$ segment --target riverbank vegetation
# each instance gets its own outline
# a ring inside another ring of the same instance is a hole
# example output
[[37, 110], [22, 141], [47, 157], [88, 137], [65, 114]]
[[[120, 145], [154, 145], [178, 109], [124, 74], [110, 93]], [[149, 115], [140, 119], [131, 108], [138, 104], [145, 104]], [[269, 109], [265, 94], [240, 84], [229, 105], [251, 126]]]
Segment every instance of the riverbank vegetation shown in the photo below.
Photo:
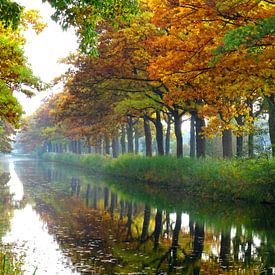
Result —
[[91, 172], [103, 175], [113, 176], [126, 179], [136, 184], [146, 183], [146, 187], [156, 189], [161, 188], [170, 192], [170, 195], [180, 190], [189, 195], [199, 196], [216, 200], [235, 200], [242, 199], [260, 202], [266, 202], [275, 203], [274, 183], [275, 181], [275, 161], [272, 159], [263, 159], [265, 158], [246, 160], [217, 160], [209, 159], [195, 160], [188, 158], [178, 159], [174, 157], [155, 157], [149, 158], [131, 155], [127, 155], [114, 159], [107, 158], [97, 155], [87, 155], [46, 153], [42, 157], [47, 160], [55, 161], [84, 168]]
[[22, 267], [23, 262], [21, 261], [16, 260], [15, 255], [12, 253], [5, 251], [6, 252], [0, 251], [0, 261], [1, 275], [21, 275], [23, 274]]
[[2, 236], [9, 230], [11, 214], [12, 212], [11, 199], [12, 197], [9, 191], [7, 184], [10, 178], [8, 173], [4, 173], [0, 171], [0, 228], [0, 275], [22, 275], [23, 273], [22, 269], [23, 261], [17, 259], [15, 254], [11, 252], [11, 250], [8, 246], [2, 245]]

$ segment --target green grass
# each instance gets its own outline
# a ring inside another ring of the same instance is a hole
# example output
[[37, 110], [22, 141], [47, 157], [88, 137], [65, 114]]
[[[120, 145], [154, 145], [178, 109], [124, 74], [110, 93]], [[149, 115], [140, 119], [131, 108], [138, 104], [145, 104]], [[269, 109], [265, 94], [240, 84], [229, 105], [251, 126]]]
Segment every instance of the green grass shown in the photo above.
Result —
[[43, 156], [45, 160], [56, 161], [84, 168], [90, 171], [110, 176], [121, 177], [128, 179], [137, 184], [141, 182], [145, 183], [150, 186], [165, 189], [172, 191], [180, 190], [185, 192], [190, 195], [196, 195], [216, 199], [231, 199], [235, 200], [242, 199], [261, 202], [275, 203], [275, 160], [263, 158], [257, 159], [235, 160], [219, 160], [209, 159], [201, 160], [186, 158], [179, 159], [169, 156], [148, 158], [134, 155], [125, 155], [115, 159], [111, 159], [98, 155], [55, 154], [48, 153]]
[[78, 167], [82, 167], [87, 168], [91, 171], [96, 173], [101, 172], [102, 172], [109, 159], [102, 156], [101, 155], [93, 154], [80, 155], [72, 153], [59, 153], [61, 154], [53, 153], [46, 153], [41, 157], [49, 161], [54, 161], [66, 164], [72, 165]]
[[0, 250], [0, 268], [1, 266], [0, 274], [3, 275], [23, 275], [22, 266], [23, 262], [19, 260], [16, 260], [14, 255], [8, 252], [1, 252]]

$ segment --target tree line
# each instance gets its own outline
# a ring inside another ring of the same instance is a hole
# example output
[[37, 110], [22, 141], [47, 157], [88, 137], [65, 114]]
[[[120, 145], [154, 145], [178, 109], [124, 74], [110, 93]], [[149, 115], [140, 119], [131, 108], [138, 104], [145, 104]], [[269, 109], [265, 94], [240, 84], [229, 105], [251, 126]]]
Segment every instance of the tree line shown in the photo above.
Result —
[[205, 0], [182, 1], [168, 0], [164, 1], [150, 0], [137, 3], [133, 1], [130, 7], [122, 2], [115, 10], [112, 1], [103, 9], [101, 14], [91, 12], [91, 5], [85, 1], [79, 7], [75, 2], [71, 1], [78, 19], [70, 20], [69, 16], [71, 11], [67, 6], [60, 6], [60, 1], [50, 1], [56, 9], [55, 19], [61, 21], [64, 27], [72, 25], [77, 29], [81, 42], [81, 51], [66, 58], [62, 61], [70, 66], [67, 72], [54, 81], [64, 84], [64, 90], [49, 99], [29, 120], [29, 124], [21, 135], [21, 142], [26, 147], [34, 148], [35, 144], [44, 144], [44, 150], [61, 152], [67, 150], [81, 154], [81, 144], [85, 143], [88, 153], [93, 146], [95, 152], [103, 152], [117, 157], [121, 153], [139, 152], [139, 138], [144, 135], [146, 156], [152, 156], [152, 135], [155, 137], [158, 155], [169, 154], [171, 133], [176, 141], [176, 157], [183, 157], [182, 121], [186, 118], [190, 118], [190, 157], [206, 157], [206, 139], [221, 135], [222, 141], [223, 157], [228, 158], [233, 156], [232, 139], [236, 135], [237, 156], [244, 156], [244, 137], [248, 135], [249, 155], [253, 156], [253, 134], [257, 131], [255, 124], [257, 117], [265, 115], [268, 119], [272, 153], [274, 157], [275, 128], [274, 77], [274, 5], [268, 1], [251, 1]]

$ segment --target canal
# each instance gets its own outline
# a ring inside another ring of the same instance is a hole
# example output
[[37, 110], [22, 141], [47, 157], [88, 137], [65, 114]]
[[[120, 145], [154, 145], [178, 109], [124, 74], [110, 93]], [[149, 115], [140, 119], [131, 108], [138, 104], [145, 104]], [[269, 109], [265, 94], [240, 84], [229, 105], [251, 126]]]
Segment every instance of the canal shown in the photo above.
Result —
[[0, 181], [7, 182], [8, 189], [13, 195], [10, 201], [0, 200], [0, 246], [10, 248], [24, 263], [25, 274], [58, 274], [68, 275], [73, 274], [275, 274], [275, 206], [240, 202], [213, 201], [192, 197], [174, 190], [156, 189], [149, 185], [135, 184], [123, 180], [93, 176], [82, 170], [59, 164], [28, 159], [8, 158], [0, 158]]

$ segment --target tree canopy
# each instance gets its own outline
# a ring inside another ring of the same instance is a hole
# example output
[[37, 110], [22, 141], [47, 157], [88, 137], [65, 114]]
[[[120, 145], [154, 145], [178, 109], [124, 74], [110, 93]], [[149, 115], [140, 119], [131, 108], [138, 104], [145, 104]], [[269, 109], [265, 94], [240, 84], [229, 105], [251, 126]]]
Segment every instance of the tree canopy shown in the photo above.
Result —
[[94, 0], [85, 0], [81, 1], [75, 0], [69, 0], [65, 1], [61, 0], [42, 0], [45, 2], [49, 2], [56, 12], [51, 16], [54, 20], [60, 23], [62, 27], [66, 29], [71, 26], [75, 27], [80, 40], [80, 48], [84, 53], [95, 54], [96, 50], [97, 38], [100, 31], [97, 28], [97, 24], [103, 20], [107, 20], [115, 25], [119, 24], [122, 21], [127, 21], [132, 15], [137, 13], [139, 9], [138, 2], [137, 0], [125, 1], [127, 0], [108, 0], [104, 1]]
[[0, 129], [2, 137], [6, 132], [6, 141], [11, 132], [12, 131], [5, 131], [11, 127], [19, 128], [21, 115], [23, 114], [23, 110], [21, 106], [14, 95], [14, 91], [21, 92], [30, 97], [33, 95], [35, 90], [41, 90], [43, 85], [39, 78], [34, 75], [26, 57], [25, 58], [23, 47], [25, 43], [25, 39], [22, 34], [22, 30], [31, 24], [37, 32], [41, 31], [45, 25], [41, 21], [36, 11], [24, 11], [23, 8], [16, 3], [11, 1], [2, 1], [0, 5], [0, 92], [0, 120], [1, 124]]
[[[181, 125], [183, 116], [191, 117], [196, 120], [195, 124], [196, 128], [197, 155], [203, 157], [205, 153], [205, 138], [211, 138], [220, 134], [224, 140], [230, 140], [232, 133], [240, 137], [251, 134], [255, 129], [254, 123], [258, 114], [264, 112], [269, 114], [271, 144], [274, 144], [274, 97], [274, 5], [266, 1], [235, 1], [219, 0], [167, 1], [151, 0], [146, 2], [88, 1], [49, 1], [56, 10], [55, 18], [65, 27], [75, 26], [82, 40], [93, 38], [93, 44], [80, 44], [84, 51], [70, 56], [63, 61], [71, 66], [67, 73], [58, 79], [64, 83], [64, 91], [58, 95], [59, 102], [51, 113], [55, 115], [57, 126], [61, 124], [67, 136], [76, 139], [96, 140], [105, 136], [113, 138], [123, 133], [123, 126], [132, 129], [134, 119], [139, 123], [144, 120], [144, 135], [149, 128], [145, 126], [148, 121], [155, 126], [158, 143], [162, 142], [163, 121], [170, 118], [173, 123], [177, 144], [177, 156], [183, 156]], [[86, 54], [96, 49], [97, 55]], [[85, 28], [92, 32], [91, 36], [85, 33]], [[230, 149], [225, 155], [232, 155]], [[255, 105], [259, 106], [259, 110], [255, 110]], [[128, 138], [131, 144], [131, 133]]]

